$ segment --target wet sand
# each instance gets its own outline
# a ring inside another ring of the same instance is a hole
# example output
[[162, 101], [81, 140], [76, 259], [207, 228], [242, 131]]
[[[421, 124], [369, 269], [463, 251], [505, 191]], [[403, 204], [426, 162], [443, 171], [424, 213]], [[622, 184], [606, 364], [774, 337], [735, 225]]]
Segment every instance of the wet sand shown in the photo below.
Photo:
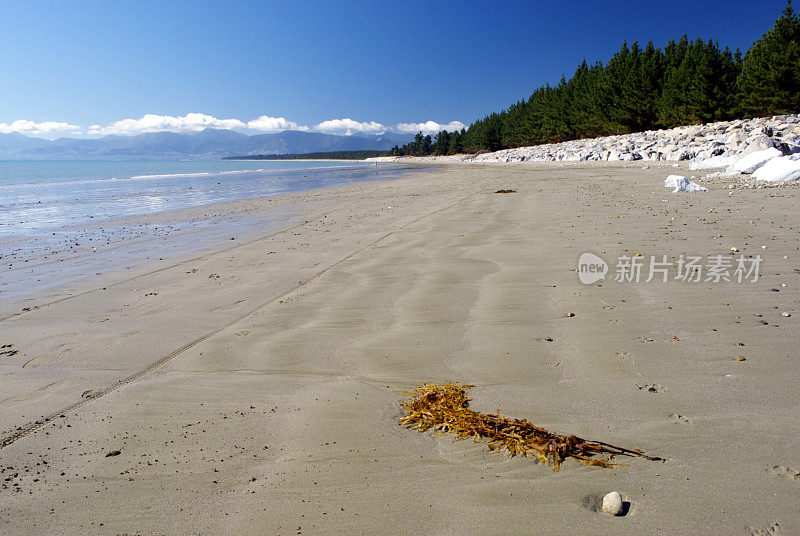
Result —
[[[664, 164], [451, 165], [390, 182], [368, 183], [232, 205], [219, 211], [250, 209], [248, 217], [271, 221], [267, 232], [243, 224], [248, 240], [216, 241], [163, 253], [163, 260], [78, 281], [68, 287], [3, 300], [0, 333], [0, 395], [0, 532], [11, 534], [504, 534], [533, 533], [574, 534], [767, 534], [800, 532], [800, 460], [797, 298], [800, 264], [796, 189], [728, 190], [716, 185], [704, 194], [673, 194], [662, 186], [666, 175], [687, 170]], [[487, 453], [484, 445], [409, 431], [398, 426], [400, 390], [430, 381], [474, 384], [472, 409], [528, 419], [550, 430], [646, 451], [664, 462], [631, 459], [611, 470], [567, 461], [558, 472], [529, 460]], [[613, 262], [621, 255], [730, 255], [730, 248], [764, 258], [760, 280], [747, 283], [615, 283]], [[604, 283], [582, 286], [574, 270], [583, 252], [599, 254], [613, 265]], [[615, 489], [631, 504], [624, 518], [594, 512], [598, 497]]]

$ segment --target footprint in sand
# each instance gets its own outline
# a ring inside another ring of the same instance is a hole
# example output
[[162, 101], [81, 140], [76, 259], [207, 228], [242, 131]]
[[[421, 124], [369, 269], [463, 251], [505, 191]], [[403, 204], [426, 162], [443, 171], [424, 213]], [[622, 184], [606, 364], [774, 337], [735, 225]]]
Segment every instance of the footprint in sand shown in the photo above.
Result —
[[2, 344], [4, 345], [0, 345], [0, 356], [4, 356], [11, 357], [17, 354], [18, 350], [13, 349], [13, 344]]
[[773, 465], [768, 471], [782, 478], [793, 481], [800, 480], [800, 471], [794, 468], [786, 466], [777, 465]]
[[250, 331], [246, 330], [245, 330], [234, 333], [237, 336], [245, 336], [250, 334]]
[[749, 526], [748, 528], [751, 532], [751, 536], [771, 536], [783, 533], [782, 532], [780, 524], [777, 521], [768, 527], [760, 529], [755, 529]]
[[664, 389], [662, 385], [658, 384], [646, 384], [644, 385], [639, 385], [638, 388], [639, 390], [651, 393], [657, 393]]
[[674, 414], [670, 414], [670, 418], [674, 424], [688, 424], [690, 423], [689, 419], [684, 416], [680, 414], [676, 414], [672, 413]]

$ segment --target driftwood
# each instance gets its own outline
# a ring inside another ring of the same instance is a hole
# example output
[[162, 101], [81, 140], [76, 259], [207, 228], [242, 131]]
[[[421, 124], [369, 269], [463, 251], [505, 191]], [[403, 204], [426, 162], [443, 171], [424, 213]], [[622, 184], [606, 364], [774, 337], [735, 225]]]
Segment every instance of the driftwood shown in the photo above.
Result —
[[[596, 441], [590, 441], [571, 435], [566, 436], [554, 434], [536, 426], [524, 419], [513, 419], [494, 414], [483, 414], [468, 409], [469, 400], [466, 396], [466, 389], [475, 386], [447, 383], [440, 385], [426, 384], [409, 391], [399, 391], [413, 398], [400, 403], [406, 414], [400, 418], [400, 425], [423, 432], [434, 430], [442, 433], [455, 433], [457, 441], [471, 437], [475, 442], [486, 442], [490, 451], [506, 451], [511, 456], [533, 457], [541, 463], [552, 465], [557, 472], [562, 461], [570, 457], [592, 466], [611, 467], [622, 464], [610, 462], [615, 456], [620, 455], [644, 458], [650, 460], [660, 460], [637, 450], [628, 449]], [[607, 455], [606, 459], [594, 457], [603, 454]]]

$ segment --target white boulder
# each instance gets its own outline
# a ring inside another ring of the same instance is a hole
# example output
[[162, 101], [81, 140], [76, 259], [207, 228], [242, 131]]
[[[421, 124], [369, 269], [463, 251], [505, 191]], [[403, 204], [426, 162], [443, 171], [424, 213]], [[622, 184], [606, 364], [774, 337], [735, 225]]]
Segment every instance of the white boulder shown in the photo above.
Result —
[[751, 153], [745, 156], [734, 163], [730, 171], [747, 174], [752, 173], [771, 159], [782, 156], [782, 152], [775, 148], [771, 148]]
[[721, 168], [729, 166], [735, 162], [735, 158], [721, 155], [720, 156], [716, 156], [703, 160], [693, 162], [690, 167], [692, 170]]
[[789, 157], [777, 157], [768, 161], [762, 166], [757, 169], [753, 174], [754, 179], [771, 182], [788, 181], [795, 181], [800, 179], [800, 160]]
[[762, 133], [761, 134], [753, 135], [746, 140], [747, 146], [746, 152], [761, 151], [776, 147], [779, 143], [778, 141]]
[[664, 187], [673, 188], [673, 193], [682, 192], [691, 192], [708, 191], [707, 188], [701, 186], [685, 177], [677, 175], [669, 175], [664, 183]]

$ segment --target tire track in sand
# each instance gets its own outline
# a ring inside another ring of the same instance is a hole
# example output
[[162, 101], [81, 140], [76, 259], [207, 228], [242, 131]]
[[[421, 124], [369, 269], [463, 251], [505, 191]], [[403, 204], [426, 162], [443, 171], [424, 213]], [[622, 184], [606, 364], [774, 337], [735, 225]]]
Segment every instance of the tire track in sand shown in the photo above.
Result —
[[[119, 381], [115, 384], [94, 392], [87, 398], [78, 401], [60, 410], [38, 420], [19, 427], [12, 433], [0, 438], [0, 450], [27, 436], [32, 434], [59, 418], [64, 418], [67, 413], [75, 411], [87, 404], [117, 390], [142, 378], [193, 347], [228, 329], [270, 305], [286, 297], [316, 280], [332, 270], [367, 250], [373, 247], [394, 234], [408, 227], [435, 215], [450, 209], [462, 203], [476, 195], [480, 191], [475, 191], [451, 204], [419, 217], [384, 234], [375, 240], [328, 266], [293, 288], [262, 303], [253, 309], [219, 328], [189, 342], [141, 370]], [[311, 222], [307, 222], [272, 234], [271, 236], [301, 227]], [[223, 251], [229, 251], [246, 244], [242, 244]], [[256, 242], [268, 237], [262, 237], [251, 242]], [[176, 266], [183, 264], [192, 260], [180, 262]], [[164, 268], [150, 273], [156, 273], [168, 268]], [[80, 296], [76, 295], [58, 301]], [[196, 259], [201, 259], [208, 255], [203, 255]], [[88, 291], [81, 294], [87, 294], [94, 291]], [[133, 279], [144, 276], [137, 276]]]

